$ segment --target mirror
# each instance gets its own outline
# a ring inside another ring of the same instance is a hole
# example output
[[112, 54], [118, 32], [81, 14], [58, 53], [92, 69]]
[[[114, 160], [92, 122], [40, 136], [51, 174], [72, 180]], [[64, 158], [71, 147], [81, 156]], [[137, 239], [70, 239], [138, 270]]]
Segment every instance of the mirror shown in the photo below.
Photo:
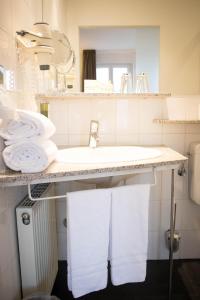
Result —
[[[159, 27], [148, 27], [81, 27], [79, 32], [80, 34], [80, 73], [82, 85], [85, 86], [84, 92], [106, 92], [123, 93], [148, 92], [155, 93], [159, 92], [159, 61], [160, 31]], [[90, 74], [85, 74], [85, 68], [87, 68], [87, 63], [83, 57], [86, 50], [95, 50], [96, 58], [96, 66], [92, 66], [95, 68], [96, 74], [93, 79]]]

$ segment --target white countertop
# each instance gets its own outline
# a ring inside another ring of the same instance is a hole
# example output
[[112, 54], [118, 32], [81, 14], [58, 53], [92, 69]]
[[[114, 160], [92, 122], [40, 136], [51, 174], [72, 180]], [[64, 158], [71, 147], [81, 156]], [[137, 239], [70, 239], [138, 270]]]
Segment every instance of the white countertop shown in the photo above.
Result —
[[146, 172], [150, 172], [154, 167], [158, 170], [171, 169], [176, 168], [183, 162], [188, 159], [176, 151], [164, 146], [154, 147], [154, 148], [160, 150], [162, 154], [158, 157], [149, 159], [126, 162], [114, 163], [88, 164], [73, 164], [57, 162], [53, 162], [45, 171], [38, 173], [27, 173], [15, 172], [8, 169], [4, 172], [0, 174], [0, 186], [8, 186], [25, 185], [29, 183], [36, 184], [34, 183], [54, 182], [67, 181], [80, 180], [92, 178], [98, 178], [102, 177], [124, 175], [136, 173]]

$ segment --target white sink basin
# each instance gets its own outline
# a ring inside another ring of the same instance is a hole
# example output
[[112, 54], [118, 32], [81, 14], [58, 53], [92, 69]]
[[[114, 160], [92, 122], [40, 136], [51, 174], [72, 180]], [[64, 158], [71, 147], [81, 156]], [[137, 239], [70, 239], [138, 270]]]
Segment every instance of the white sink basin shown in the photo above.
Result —
[[111, 147], [99, 147], [95, 148], [83, 147], [77, 147], [64, 149], [59, 151], [57, 157], [57, 161], [60, 162], [76, 164], [84, 164], [107, 163], [112, 163], [136, 161], [141, 160], [153, 158], [160, 156], [161, 152], [159, 150], [149, 147], [125, 146], [115, 146]]

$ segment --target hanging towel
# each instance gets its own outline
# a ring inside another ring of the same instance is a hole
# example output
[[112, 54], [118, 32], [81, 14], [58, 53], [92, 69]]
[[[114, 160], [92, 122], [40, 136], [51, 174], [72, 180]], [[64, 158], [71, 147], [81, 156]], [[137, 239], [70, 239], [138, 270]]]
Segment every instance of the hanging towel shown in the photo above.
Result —
[[17, 117], [14, 119], [10, 120], [5, 127], [3, 127], [0, 131], [0, 136], [7, 140], [4, 144], [9, 145], [19, 142], [23, 139], [31, 139], [35, 138], [42, 139], [47, 139], [51, 137], [55, 132], [55, 127], [53, 123], [46, 117], [42, 114], [30, 111], [16, 109]]
[[6, 165], [11, 169], [15, 171], [20, 171], [23, 173], [27, 173], [40, 172], [46, 169], [51, 162], [55, 159], [57, 151], [56, 145], [50, 140], [38, 142], [22, 142], [11, 145], [7, 147], [3, 150], [3, 158]]
[[67, 250], [68, 272], [68, 287], [72, 292], [74, 297], [76, 298], [91, 292], [103, 289], [107, 286], [107, 265], [109, 237], [110, 204], [111, 202], [111, 190], [101, 189], [99, 190], [91, 190], [67, 193]]
[[118, 285], [131, 282], [141, 282], [145, 280], [146, 274], [147, 247], [148, 245], [148, 210], [149, 204], [150, 184], [140, 185], [125, 186], [113, 188], [112, 191], [112, 205], [111, 237], [110, 235], [111, 243], [110, 251], [111, 273], [111, 277], [113, 285]]

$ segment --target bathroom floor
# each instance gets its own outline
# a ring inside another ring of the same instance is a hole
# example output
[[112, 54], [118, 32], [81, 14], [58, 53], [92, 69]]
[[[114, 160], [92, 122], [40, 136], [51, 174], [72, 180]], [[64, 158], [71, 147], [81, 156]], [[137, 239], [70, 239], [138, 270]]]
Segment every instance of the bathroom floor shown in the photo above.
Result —
[[[147, 277], [144, 283], [126, 284], [119, 286], [112, 286], [110, 279], [107, 288], [101, 291], [92, 293], [79, 298], [82, 300], [119, 300], [167, 300], [168, 288], [168, 261], [148, 261], [147, 268]], [[174, 277], [173, 300], [200, 300], [200, 260], [176, 260], [174, 263]], [[65, 261], [60, 261], [58, 274], [53, 288], [52, 295], [56, 295], [61, 300], [69, 300], [73, 299], [71, 292], [68, 291], [67, 286], [67, 265]]]

